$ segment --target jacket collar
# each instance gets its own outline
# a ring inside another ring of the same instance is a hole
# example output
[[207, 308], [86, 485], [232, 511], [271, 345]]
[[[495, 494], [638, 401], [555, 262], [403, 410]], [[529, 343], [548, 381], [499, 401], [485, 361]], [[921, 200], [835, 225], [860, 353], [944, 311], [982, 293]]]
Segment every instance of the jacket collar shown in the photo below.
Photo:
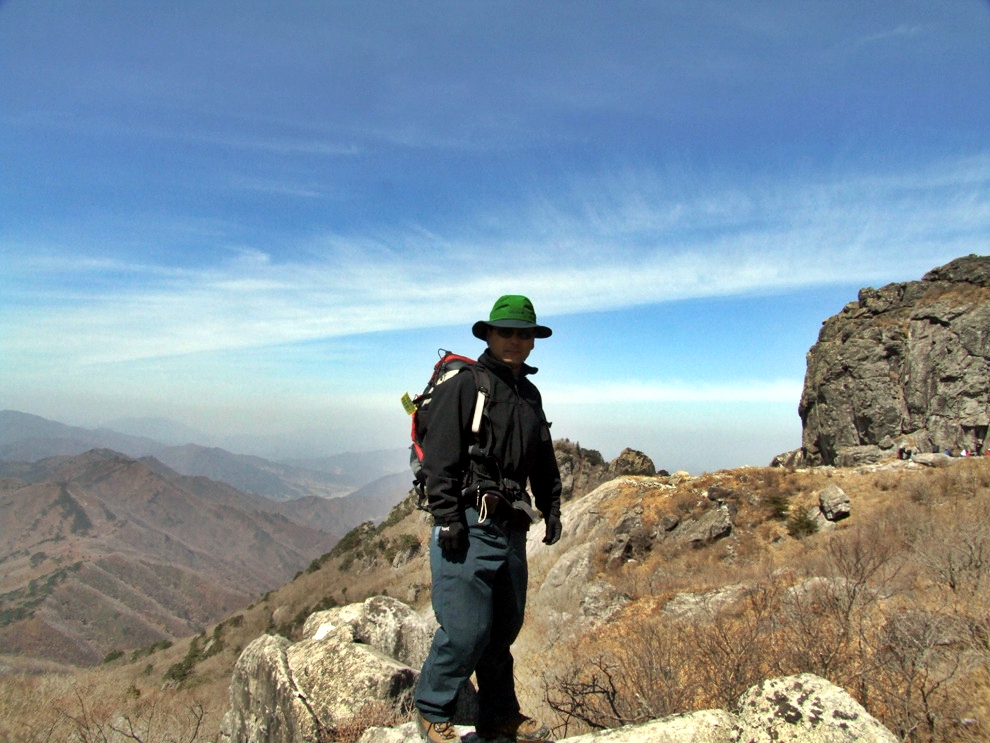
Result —
[[481, 363], [505, 381], [510, 383], [516, 380], [538, 372], [538, 368], [523, 363], [517, 377], [514, 373], [511, 367], [495, 357], [491, 354], [489, 349], [486, 348], [478, 360]]

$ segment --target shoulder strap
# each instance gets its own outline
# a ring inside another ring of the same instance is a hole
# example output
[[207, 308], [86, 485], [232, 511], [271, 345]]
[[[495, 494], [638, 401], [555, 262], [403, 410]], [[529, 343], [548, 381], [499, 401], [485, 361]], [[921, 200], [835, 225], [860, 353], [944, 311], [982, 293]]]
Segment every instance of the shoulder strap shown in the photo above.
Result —
[[490, 395], [490, 377], [487, 371], [476, 363], [471, 367], [474, 375], [477, 394], [472, 421], [471, 432], [477, 437], [481, 429], [482, 420], [486, 410], [488, 399]]

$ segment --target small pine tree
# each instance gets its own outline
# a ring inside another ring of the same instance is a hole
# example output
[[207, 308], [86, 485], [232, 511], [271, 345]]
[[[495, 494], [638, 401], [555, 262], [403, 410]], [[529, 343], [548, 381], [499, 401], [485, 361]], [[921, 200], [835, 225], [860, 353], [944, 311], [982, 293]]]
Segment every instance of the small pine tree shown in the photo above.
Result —
[[790, 536], [799, 539], [812, 535], [818, 532], [818, 523], [804, 510], [799, 510], [791, 516], [787, 523], [787, 529]]

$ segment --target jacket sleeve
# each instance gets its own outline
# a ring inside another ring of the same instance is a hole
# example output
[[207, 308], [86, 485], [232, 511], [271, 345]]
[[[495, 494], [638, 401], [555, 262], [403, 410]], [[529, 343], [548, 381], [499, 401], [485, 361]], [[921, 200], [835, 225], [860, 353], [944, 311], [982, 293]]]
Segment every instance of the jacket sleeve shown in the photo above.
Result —
[[462, 372], [452, 379], [437, 387], [430, 402], [428, 426], [423, 445], [424, 453], [422, 467], [426, 480], [428, 507], [436, 522], [441, 525], [462, 520], [461, 493], [464, 475], [468, 464], [467, 450], [470, 440], [470, 422], [476, 395], [472, 373]]
[[550, 428], [542, 409], [542, 401], [537, 391], [537, 398], [539, 405], [539, 413], [542, 423], [538, 454], [536, 463], [529, 477], [536, 507], [541, 511], [545, 518], [551, 514], [559, 517], [562, 486], [559, 468], [556, 460]]

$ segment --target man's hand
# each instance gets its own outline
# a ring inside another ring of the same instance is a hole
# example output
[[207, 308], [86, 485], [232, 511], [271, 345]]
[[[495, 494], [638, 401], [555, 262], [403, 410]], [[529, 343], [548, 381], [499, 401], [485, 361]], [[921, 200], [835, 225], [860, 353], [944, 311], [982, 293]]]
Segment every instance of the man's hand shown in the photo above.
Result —
[[561, 538], [562, 532], [562, 526], [560, 516], [552, 513], [546, 517], [546, 533], [542, 543], [549, 545], [553, 545]]
[[467, 549], [468, 543], [468, 536], [466, 527], [461, 521], [456, 521], [449, 524], [443, 525], [439, 527], [438, 536], [438, 543], [442, 553], [446, 556], [458, 555], [462, 553]]

